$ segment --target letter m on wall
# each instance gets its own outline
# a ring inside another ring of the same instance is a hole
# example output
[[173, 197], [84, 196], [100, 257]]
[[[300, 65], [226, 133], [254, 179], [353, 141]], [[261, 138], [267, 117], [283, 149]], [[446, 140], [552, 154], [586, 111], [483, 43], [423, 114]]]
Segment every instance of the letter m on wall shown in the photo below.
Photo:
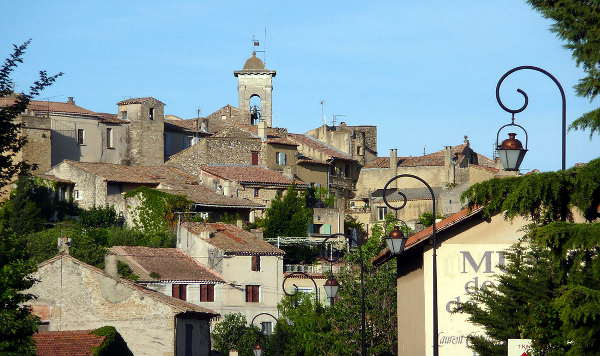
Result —
[[477, 273], [482, 266], [484, 267], [483, 273], [492, 273], [492, 251], [485, 251], [477, 264], [470, 251], [459, 251], [462, 255], [462, 269], [461, 273], [467, 273], [467, 263], [471, 267], [473, 271]]

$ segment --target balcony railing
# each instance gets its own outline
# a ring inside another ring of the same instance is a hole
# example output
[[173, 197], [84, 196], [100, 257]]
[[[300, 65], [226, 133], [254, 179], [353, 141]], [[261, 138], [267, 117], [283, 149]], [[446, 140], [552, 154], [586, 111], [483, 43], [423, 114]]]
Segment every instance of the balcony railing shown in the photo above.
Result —
[[[324, 274], [332, 272], [332, 266], [328, 264], [309, 265], [301, 264], [284, 264], [284, 273], [299, 272], [310, 274]], [[334, 265], [333, 268], [333, 273], [338, 273], [340, 269], [340, 266]]]

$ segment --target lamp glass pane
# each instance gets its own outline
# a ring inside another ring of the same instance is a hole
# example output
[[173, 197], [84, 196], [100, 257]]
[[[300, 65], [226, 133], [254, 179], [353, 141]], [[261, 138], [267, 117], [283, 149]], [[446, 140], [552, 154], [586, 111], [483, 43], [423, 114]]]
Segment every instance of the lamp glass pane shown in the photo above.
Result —
[[401, 253], [403, 251], [405, 239], [404, 238], [394, 239], [390, 238], [386, 238], [386, 244], [392, 255], [396, 255]]
[[505, 150], [499, 149], [501, 150], [497, 150], [499, 156], [501, 160], [501, 163], [505, 171], [506, 170], [513, 171], [518, 170], [527, 150]]
[[262, 349], [254, 349], [253, 352], [255, 356], [261, 356], [262, 354]]
[[337, 296], [338, 286], [324, 286], [325, 292], [328, 298], [334, 298]]

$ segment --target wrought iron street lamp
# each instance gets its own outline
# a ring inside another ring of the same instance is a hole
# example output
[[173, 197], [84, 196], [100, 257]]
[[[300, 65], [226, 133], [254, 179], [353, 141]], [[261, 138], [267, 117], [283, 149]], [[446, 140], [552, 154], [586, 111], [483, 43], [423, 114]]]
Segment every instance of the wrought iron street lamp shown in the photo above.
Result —
[[[251, 326], [253, 326], [255, 321], [259, 316], [264, 316], [262, 315], [268, 316], [275, 320], [275, 322], [278, 322], [278, 319], [273, 315], [269, 313], [265, 312], [262, 312], [254, 316], [250, 323]], [[266, 331], [262, 330], [263, 334], [265, 334], [265, 332]], [[270, 334], [268, 331], [266, 334]]]
[[[432, 290], [433, 310], [433, 356], [439, 356], [438, 333], [437, 278], [437, 253], [436, 218], [436, 200], [435, 195], [430, 185], [424, 180], [416, 175], [406, 174], [402, 174], [394, 177], [385, 184], [383, 191], [383, 200], [386, 206], [395, 211], [399, 210], [405, 207], [408, 200], [405, 194], [399, 191], [398, 192], [403, 198], [403, 202], [399, 207], [395, 207], [389, 204], [386, 192], [390, 184], [394, 181], [401, 178], [410, 178], [418, 180], [425, 185], [431, 194], [432, 204], [432, 215], [433, 217], [432, 232], [432, 270], [433, 292]], [[387, 244], [392, 244], [393, 251], [390, 247], [390, 252], [397, 256], [402, 253], [406, 239], [401, 231], [395, 229], [386, 240]]]
[[295, 284], [293, 284], [294, 288], [295, 288], [293, 293], [288, 293], [285, 288], [285, 283], [287, 279], [293, 276], [300, 275], [305, 277], [312, 281], [313, 284], [315, 288], [315, 304], [316, 306], [319, 302], [318, 297], [318, 288], [316, 283], [314, 279], [308, 274], [304, 272], [293, 272], [289, 274], [283, 279], [282, 286], [282, 288], [284, 292], [287, 296], [293, 296], [297, 294], [299, 290], [299, 287]]
[[328, 277], [324, 285], [325, 292], [327, 296], [330, 300], [330, 303], [333, 304], [335, 298], [336, 298], [339, 287], [339, 285], [336, 279], [332, 276]]
[[386, 244], [392, 255], [395, 256], [401, 254], [404, 250], [405, 245], [408, 238], [400, 228], [399, 226], [395, 226], [388, 236], [385, 237]]
[[[533, 66], [520, 66], [507, 71], [499, 80], [496, 87], [496, 99], [501, 108], [512, 115], [511, 123], [503, 126], [498, 130], [496, 142], [497, 151], [504, 169], [508, 171], [517, 171], [527, 151], [527, 133], [523, 127], [514, 123], [515, 119], [515, 114], [524, 111], [528, 104], [528, 97], [525, 91], [518, 89], [517, 90], [524, 98], [524, 103], [519, 109], [511, 109], [504, 105], [500, 98], [500, 88], [503, 81], [511, 74], [517, 71], [524, 70], [532, 70], [540, 72], [551, 78], [557, 86], [560, 92], [562, 101], [562, 170], [565, 170], [566, 164], [566, 99], [564, 91], [559, 81], [549, 72], [541, 68]], [[515, 138], [516, 133], [509, 133], [509, 138], [498, 144], [499, 131], [508, 126], [516, 126], [521, 128], [525, 133], [526, 140], [524, 149], [521, 142]]]

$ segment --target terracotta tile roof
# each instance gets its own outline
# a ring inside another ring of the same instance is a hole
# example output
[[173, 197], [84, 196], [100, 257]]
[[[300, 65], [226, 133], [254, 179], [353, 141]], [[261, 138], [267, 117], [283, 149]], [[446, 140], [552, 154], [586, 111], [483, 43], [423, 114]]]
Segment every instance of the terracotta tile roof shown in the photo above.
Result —
[[[128, 264], [134, 273], [140, 277], [140, 281], [187, 281], [206, 282], [223, 283], [224, 281], [221, 276], [217, 273], [204, 266], [177, 248], [155, 248], [140, 246], [112, 246], [107, 253], [122, 257], [124, 261]], [[155, 278], [149, 276], [152, 272], [156, 273], [161, 277]]]
[[[386, 193], [386, 197], [389, 202], [396, 201], [402, 201], [405, 199], [397, 192], [401, 192], [409, 200], [431, 200], [431, 194], [428, 188], [425, 187], [421, 188], [403, 188], [399, 190], [396, 188], [391, 188], [387, 189]], [[383, 201], [383, 189], [377, 189], [371, 192], [371, 196], [374, 200], [379, 201]], [[433, 192], [437, 199], [440, 195], [443, 189], [439, 187], [432, 187]]]
[[[436, 223], [436, 234], [449, 229], [459, 224], [469, 218], [480, 213], [483, 209], [483, 207], [468, 208], [468, 207]], [[427, 240], [432, 236], [433, 229], [432, 225], [408, 237], [405, 246], [405, 251]], [[385, 247], [373, 260], [373, 265], [381, 265], [391, 258], [389, 249]]]
[[130, 166], [105, 163], [96, 163], [65, 160], [64, 162], [87, 172], [103, 177], [106, 181], [132, 183], [149, 184], [159, 184], [163, 182], [167, 182], [185, 184], [190, 184], [196, 182], [197, 178], [182, 171], [176, 168], [165, 166]]
[[36, 355], [41, 356], [93, 356], [93, 348], [100, 346], [106, 337], [91, 334], [91, 330], [78, 330], [76, 331], [53, 331], [36, 333], [32, 337], [36, 347]]
[[[267, 139], [266, 141], [267, 143], [294, 146], [298, 146], [298, 144], [294, 142], [287, 138], [287, 129], [283, 128], [266, 128]], [[247, 132], [251, 133], [253, 136], [258, 138], [258, 126], [254, 125], [248, 125], [236, 124], [235, 127]]]
[[474, 168], [484, 170], [493, 173], [498, 173], [499, 171], [499, 169], [493, 167], [481, 166], [483, 165], [470, 164], [469, 166]]
[[165, 129], [183, 130], [187, 131], [203, 133], [203, 132], [199, 127], [199, 122], [198, 124], [199, 119], [182, 119], [178, 120], [174, 119], [165, 119], [164, 121], [165, 125]]
[[127, 124], [129, 123], [129, 121], [123, 120], [118, 118], [117, 115], [108, 113], [96, 113], [96, 115], [100, 117], [102, 122], [110, 123]]
[[[52, 112], [63, 113], [76, 114], [89, 115], [93, 116], [98, 114], [88, 109], [83, 108], [72, 103], [64, 102], [40, 101], [34, 100], [29, 101], [28, 109], [31, 110], [41, 112]], [[2, 97], [0, 100], [0, 107], [10, 106], [17, 100], [12, 97]]]
[[297, 159], [297, 164], [312, 164], [325, 165], [329, 166], [329, 163], [318, 160], [316, 160], [308, 158]]
[[228, 180], [249, 184], [253, 183], [281, 185], [304, 184], [302, 181], [297, 178], [293, 180], [285, 176], [280, 172], [266, 168], [267, 167], [248, 165], [207, 165], [201, 167], [201, 170], [208, 173]]
[[152, 97], [143, 97], [141, 98], [132, 98], [123, 100], [117, 103], [117, 105], [142, 104], [143, 103], [159, 103], [165, 105], [161, 101]]
[[389, 157], [378, 157], [366, 163], [363, 168], [389, 168]]
[[320, 141], [308, 135], [301, 134], [297, 134], [289, 133], [288, 138], [297, 143], [301, 146], [305, 146], [320, 152], [324, 154], [330, 158], [335, 158], [340, 159], [353, 160], [350, 155]]
[[[233, 225], [221, 223], [208, 223], [186, 222], [181, 225], [189, 231], [208, 243], [222, 250], [227, 254], [236, 255], [284, 255], [285, 252], [265, 241], [257, 237], [252, 233]], [[204, 238], [200, 237], [202, 232], [208, 232], [211, 237]]]
[[229, 197], [219, 193], [204, 185], [172, 185], [167, 184], [168, 188], [159, 190], [172, 194], [183, 195], [196, 204], [203, 206], [222, 207], [260, 208], [264, 208], [265, 206], [247, 199]]
[[136, 290], [157, 301], [168, 305], [173, 308], [175, 313], [195, 312], [205, 314], [210, 318], [218, 316], [218, 313], [210, 309], [175, 298], [166, 295], [144, 287], [133, 282], [122, 278], [115, 278], [109, 275], [102, 270], [78, 260], [70, 255], [60, 254], [37, 265], [39, 269], [46, 265], [53, 263], [62, 259], [69, 259], [74, 263], [94, 272], [102, 275], [106, 277], [115, 279], [119, 283], [125, 286]]

